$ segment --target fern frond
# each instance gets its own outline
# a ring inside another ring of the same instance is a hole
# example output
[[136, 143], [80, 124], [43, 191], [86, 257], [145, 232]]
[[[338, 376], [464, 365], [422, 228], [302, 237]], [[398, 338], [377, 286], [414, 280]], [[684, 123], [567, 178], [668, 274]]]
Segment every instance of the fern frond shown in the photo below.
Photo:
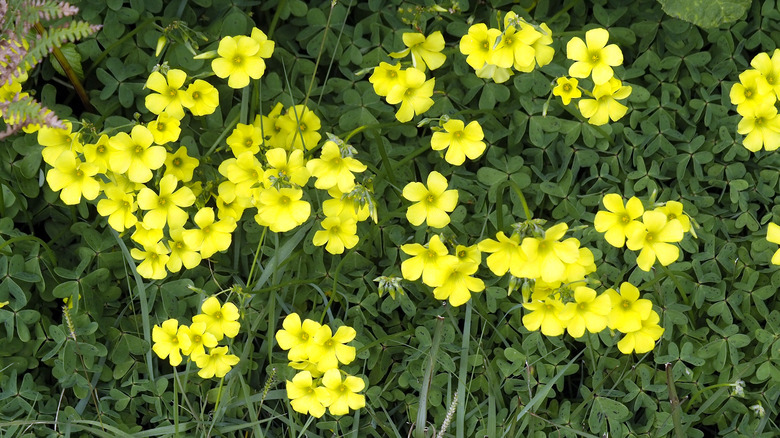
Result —
[[44, 106], [28, 95], [21, 96], [18, 94], [10, 101], [0, 102], [0, 114], [8, 126], [4, 132], [0, 132], [0, 141], [11, 135], [28, 126], [32, 126], [36, 125], [64, 129], [65, 125], [57, 117], [55, 113]]
[[[16, 62], [8, 62], [8, 66], [12, 66], [13, 71], [0, 70], [0, 84], [5, 83], [11, 76], [15, 75], [22, 69], [27, 72], [38, 63], [56, 47], [60, 47], [64, 42], [71, 42], [89, 35], [98, 31], [102, 27], [99, 25], [94, 25], [81, 21], [67, 23], [61, 27], [51, 28], [45, 31], [34, 40], [31, 40], [30, 49], [22, 52], [21, 48], [17, 48], [22, 54], [21, 58]], [[2, 53], [0, 53], [0, 59], [2, 59]], [[13, 59], [10, 61], [17, 61], [17, 59]]]
[[18, 76], [26, 71], [21, 69], [24, 56], [27, 51], [24, 46], [24, 44], [11, 35], [0, 40], [0, 85], [4, 84], [14, 76]]

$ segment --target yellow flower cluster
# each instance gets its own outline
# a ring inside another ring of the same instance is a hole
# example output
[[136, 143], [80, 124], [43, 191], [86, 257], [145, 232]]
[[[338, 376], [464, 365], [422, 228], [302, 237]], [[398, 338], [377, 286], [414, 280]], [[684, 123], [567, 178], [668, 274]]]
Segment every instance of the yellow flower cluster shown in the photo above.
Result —
[[282, 349], [287, 350], [290, 366], [300, 371], [291, 380], [286, 382], [287, 395], [294, 410], [304, 414], [309, 414], [318, 418], [322, 416], [327, 408], [332, 415], [346, 415], [350, 409], [355, 410], [365, 407], [365, 396], [358, 393], [365, 388], [365, 383], [361, 378], [345, 374], [342, 379], [343, 371], [339, 370], [339, 364], [349, 364], [355, 359], [356, 351], [354, 347], [345, 344], [353, 340], [357, 334], [353, 328], [346, 326], [340, 327], [334, 335], [329, 326], [307, 319], [302, 322], [298, 314], [294, 313], [287, 316], [283, 322], [283, 329], [277, 331], [275, 338]]
[[238, 308], [231, 303], [225, 303], [222, 307], [216, 297], [211, 297], [204, 301], [201, 308], [202, 313], [194, 316], [192, 325], [180, 325], [176, 319], [169, 319], [153, 327], [152, 337], [154, 343], [152, 349], [160, 359], [169, 359], [171, 366], [178, 366], [183, 360], [182, 354], [188, 356], [188, 360], [193, 360], [200, 369], [198, 373], [200, 377], [206, 379], [214, 377], [222, 378], [240, 361], [237, 356], [228, 353], [228, 346], [218, 347], [218, 342], [225, 337], [232, 338], [238, 334], [240, 328]]
[[732, 86], [730, 93], [730, 101], [737, 106], [737, 111], [742, 117], [738, 125], [737, 133], [744, 135], [743, 146], [752, 152], [757, 152], [763, 148], [769, 151], [777, 150], [780, 145], [780, 117], [777, 112], [776, 102], [780, 95], [780, 49], [776, 49], [771, 57], [766, 53], [760, 53], [752, 59], [751, 64], [753, 68], [741, 73], [739, 77], [740, 81]]
[[660, 317], [652, 308], [652, 303], [646, 299], [640, 299], [638, 288], [624, 281], [617, 292], [611, 288], [599, 295], [594, 289], [584, 286], [577, 286], [573, 291], [568, 288], [550, 288], [546, 284], [537, 282], [531, 295], [531, 301], [523, 304], [527, 312], [522, 319], [523, 325], [530, 331], [540, 330], [546, 336], [560, 336], [566, 331], [575, 338], [583, 337], [586, 330], [590, 333], [597, 333], [607, 328], [626, 334], [618, 343], [619, 350], [625, 354], [650, 352], [665, 330], [658, 325]]
[[367, 187], [355, 181], [355, 173], [360, 173], [366, 170], [366, 166], [354, 157], [356, 150], [336, 137], [331, 137], [322, 147], [320, 157], [309, 161], [306, 166], [316, 178], [315, 187], [327, 191], [330, 197], [322, 203], [324, 218], [321, 223], [323, 229], [316, 232], [313, 238], [313, 244], [317, 246], [325, 246], [325, 250], [332, 254], [340, 254], [356, 245], [359, 240], [357, 233], [357, 223], [366, 220], [370, 217], [377, 222], [376, 207], [371, 192]]
[[408, 122], [416, 115], [420, 115], [429, 109], [433, 104], [432, 96], [436, 78], [427, 79], [425, 74], [426, 68], [433, 70], [441, 66], [447, 58], [441, 52], [444, 47], [444, 40], [441, 32], [437, 31], [426, 37], [420, 33], [403, 33], [402, 38], [407, 48], [403, 51], [390, 53], [390, 57], [401, 58], [411, 55], [412, 67], [401, 70], [401, 63], [392, 65], [388, 63], [382, 62], [375, 68], [369, 80], [372, 84], [377, 95], [385, 97], [388, 103], [393, 105], [401, 103], [395, 117], [402, 122]]
[[471, 297], [471, 292], [482, 292], [485, 288], [484, 282], [480, 279], [473, 276], [478, 269], [481, 262], [481, 253], [476, 245], [467, 247], [462, 245], [456, 245], [454, 255], [450, 254], [447, 248], [438, 235], [434, 235], [430, 240], [427, 247], [420, 244], [406, 244], [401, 246], [401, 250], [412, 257], [402, 262], [401, 269], [403, 277], [407, 280], [412, 281], [422, 278], [423, 283], [434, 288], [433, 293], [436, 299], [449, 301], [452, 306], [459, 306], [466, 303]]
[[286, 150], [300, 149], [306, 151], [314, 148], [319, 142], [322, 137], [319, 132], [321, 125], [320, 118], [304, 105], [296, 105], [284, 111], [282, 103], [277, 103], [267, 116], [259, 114], [255, 119], [253, 124], [256, 135], [262, 135], [262, 142], [269, 148], [280, 148]]
[[602, 125], [608, 123], [610, 119], [616, 121], [623, 117], [629, 108], [616, 100], [628, 98], [632, 90], [630, 86], [623, 85], [621, 81], [614, 77], [613, 67], [622, 65], [623, 55], [619, 47], [614, 44], [607, 45], [609, 33], [606, 29], [596, 28], [586, 32], [585, 41], [576, 37], [571, 39], [567, 45], [567, 57], [575, 61], [569, 68], [569, 74], [573, 78], [559, 78], [553, 90], [553, 94], [561, 97], [564, 104], [568, 105], [572, 99], [580, 98], [582, 94], [578, 87], [578, 82], [576, 78], [586, 78], [591, 77], [594, 87], [590, 94], [592, 98], [582, 99], [578, 102], [578, 106], [583, 116], [587, 118], [589, 123], [595, 125]]
[[459, 45], [461, 53], [467, 55], [466, 62], [476, 71], [476, 75], [481, 78], [491, 78], [494, 82], [502, 83], [508, 80], [513, 73], [512, 69], [522, 72], [532, 72], [537, 65], [541, 67], [551, 62], [555, 51], [551, 48], [552, 40], [552, 30], [544, 23], [538, 26], [529, 23], [510, 10], [504, 18], [504, 30], [489, 28], [483, 23], [474, 24], [469, 28], [468, 33], [461, 38]]
[[600, 211], [595, 215], [594, 226], [597, 231], [605, 233], [605, 240], [615, 247], [622, 248], [625, 244], [630, 250], [641, 251], [637, 258], [637, 264], [643, 271], [649, 271], [657, 259], [664, 266], [671, 264], [679, 258], [679, 248], [672, 244], [681, 241], [685, 233], [691, 230], [690, 218], [684, 213], [682, 203], [675, 201], [671, 201], [650, 211], [645, 211], [643, 204], [637, 197], [631, 197], [624, 206], [621, 195], [616, 194], [609, 194], [604, 197], [603, 201], [606, 211]]

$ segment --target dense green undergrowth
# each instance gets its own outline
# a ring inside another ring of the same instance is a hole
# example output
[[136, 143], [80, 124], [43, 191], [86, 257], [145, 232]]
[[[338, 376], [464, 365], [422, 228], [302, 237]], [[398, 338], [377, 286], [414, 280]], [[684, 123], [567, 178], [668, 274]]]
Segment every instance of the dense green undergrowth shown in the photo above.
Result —
[[[403, 436], [776, 437], [780, 374], [780, 273], [771, 263], [777, 245], [767, 241], [767, 225], [780, 220], [774, 204], [780, 192], [780, 158], [774, 150], [749, 151], [737, 131], [741, 119], [729, 93], [758, 53], [772, 54], [780, 42], [780, 6], [775, 1], [705, 2], [692, 12], [668, 0], [418, 2], [378, 0], [348, 2], [163, 0], [77, 1], [78, 19], [103, 26], [96, 34], [60, 48], [84, 87], [89, 107], [79, 97], [57, 60], [50, 56], [32, 70], [22, 88], [80, 132], [85, 144], [156, 121], [148, 102], [150, 74], [161, 66], [210, 83], [220, 95], [213, 114], [183, 116], [179, 138], [166, 146], [170, 155], [182, 147], [200, 162], [191, 182], [193, 201], [186, 209], [188, 228], [204, 228], [198, 210], [225, 203], [220, 165], [234, 156], [233, 129], [270, 116], [279, 102], [293, 127], [311, 113], [320, 120], [319, 138], [301, 136], [306, 161], [320, 158], [330, 140], [365, 166], [365, 172], [352, 169], [374, 216], [351, 221], [360, 240], [337, 251], [323, 243], [328, 195], [311, 181], [302, 193], [312, 213], [289, 230], [285, 221], [258, 223], [249, 209], [239, 217], [226, 250], [219, 248], [178, 272], [140, 268], [151, 252], [99, 215], [99, 199], [67, 205], [46, 179], [51, 168], [37, 134], [20, 134], [3, 141], [0, 156], [0, 282], [0, 334], [0, 436]], [[587, 285], [600, 293], [626, 282], [637, 287], [659, 317], [662, 333], [650, 352], [624, 354], [618, 344], [623, 334], [609, 328], [580, 337], [547, 335], [524, 327], [524, 304], [534, 284], [496, 273], [489, 261], [470, 272], [485, 285], [464, 304], [449, 302], [422, 281], [402, 280], [402, 263], [411, 258], [400, 247], [440, 239], [451, 249], [478, 244], [533, 218], [546, 220], [542, 230], [564, 222], [580, 247], [591, 250], [596, 270], [587, 275]], [[354, 359], [339, 366], [342, 373], [362, 379], [365, 407], [315, 418], [292, 409], [287, 390], [296, 373], [277, 333], [290, 313], [331, 328], [354, 327]], [[597, 28], [605, 29], [624, 56], [613, 75], [631, 88], [625, 115], [601, 125], [590, 124], [576, 103], [566, 105], [552, 93], [558, 78], [568, 76], [567, 42]], [[678, 200], [694, 230], [680, 239], [677, 261], [645, 270], [636, 265], [639, 252], [613, 246], [592, 226], [607, 194], [639, 198], [647, 210]], [[502, 29], [509, 10], [536, 27], [550, 26], [554, 53], [549, 64], [514, 73], [503, 82], [478, 76], [461, 51], [461, 39], [477, 23]], [[403, 33], [443, 34], [445, 64], [425, 74], [435, 80], [431, 107], [404, 124], [369, 80], [374, 68], [404, 49]], [[194, 357], [175, 367], [153, 351], [155, 326], [209, 319], [204, 301], [211, 296], [236, 307], [241, 331], [219, 341], [238, 360], [224, 378], [208, 376]], [[276, 44], [261, 77], [235, 90], [211, 63], [224, 37], [250, 36], [255, 27]], [[407, 183], [426, 183], [435, 170], [457, 194], [457, 206], [448, 211], [449, 223], [437, 228], [408, 214]], [[448, 118], [480, 123], [485, 151], [457, 166], [431, 146], [431, 137]], [[151, 181], [161, 181], [161, 166]]]

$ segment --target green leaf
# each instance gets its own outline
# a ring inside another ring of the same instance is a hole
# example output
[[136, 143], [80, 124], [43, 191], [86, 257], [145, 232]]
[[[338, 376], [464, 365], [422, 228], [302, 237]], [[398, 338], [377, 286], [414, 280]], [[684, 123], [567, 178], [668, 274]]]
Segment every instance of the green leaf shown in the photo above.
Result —
[[[81, 63], [82, 60], [81, 55], [77, 50], [75, 45], [71, 43], [62, 46], [60, 50], [68, 64], [75, 74], [78, 79], [84, 81], [84, 75]], [[66, 76], [65, 72], [57, 59], [51, 59], [52, 66], [60, 75]]]
[[676, 18], [687, 21], [704, 28], [717, 27], [723, 24], [735, 21], [741, 17], [747, 10], [751, 3], [751, 0], [658, 0], [664, 11], [669, 15]]

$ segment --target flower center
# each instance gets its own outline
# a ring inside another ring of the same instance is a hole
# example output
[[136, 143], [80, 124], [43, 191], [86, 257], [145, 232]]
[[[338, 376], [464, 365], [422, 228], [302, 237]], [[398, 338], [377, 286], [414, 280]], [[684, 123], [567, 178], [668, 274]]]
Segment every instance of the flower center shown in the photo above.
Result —
[[436, 199], [435, 199], [434, 195], [430, 194], [426, 197], [426, 201], [429, 203], [431, 203], [435, 202]]
[[194, 99], [199, 99], [200, 97], [200, 93], [198, 92], [193, 92], [191, 96]]
[[177, 90], [173, 88], [169, 88], [168, 92], [169, 96], [174, 97], [177, 95]]
[[172, 162], [173, 165], [177, 167], [181, 165], [182, 163], [181, 159], [179, 158], [174, 158]]
[[290, 198], [286, 196], [282, 196], [281, 198], [280, 196], [279, 202], [284, 205], [286, 205], [290, 203]]
[[236, 65], [241, 65], [243, 61], [241, 57], [239, 56], [235, 56], [233, 59], [233, 63]]
[[163, 123], [159, 123], [158, 121], [157, 126], [157, 130], [162, 132], [166, 130], [166, 125]]
[[572, 90], [572, 86], [571, 85], [567, 83], [568, 84], [564, 84], [562, 88], [563, 88], [564, 91], [568, 93], [569, 92]]

